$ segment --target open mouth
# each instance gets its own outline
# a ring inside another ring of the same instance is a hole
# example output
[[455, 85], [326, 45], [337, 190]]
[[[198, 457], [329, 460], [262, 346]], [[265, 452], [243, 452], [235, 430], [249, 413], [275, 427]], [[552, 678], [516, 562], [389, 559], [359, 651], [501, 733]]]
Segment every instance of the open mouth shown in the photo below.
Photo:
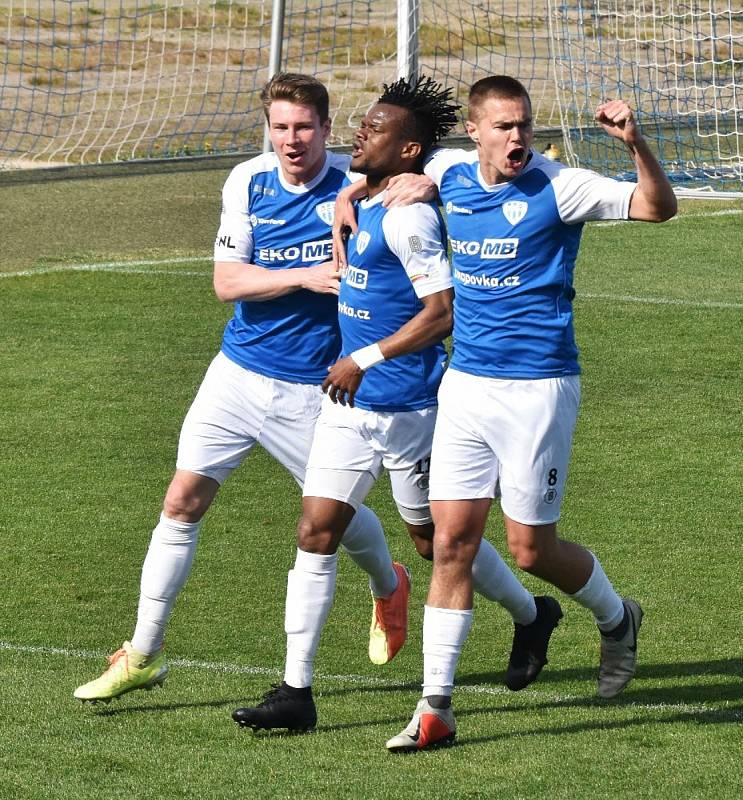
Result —
[[526, 156], [526, 152], [525, 148], [519, 147], [510, 151], [507, 155], [507, 161], [510, 168], [517, 168], [523, 165]]

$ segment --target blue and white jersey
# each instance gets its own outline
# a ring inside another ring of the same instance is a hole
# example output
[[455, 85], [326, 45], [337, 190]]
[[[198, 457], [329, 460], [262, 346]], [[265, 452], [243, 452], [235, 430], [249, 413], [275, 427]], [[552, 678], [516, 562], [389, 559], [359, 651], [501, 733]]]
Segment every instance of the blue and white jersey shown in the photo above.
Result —
[[[255, 264], [271, 270], [313, 265], [330, 260], [332, 252], [332, 227], [335, 199], [339, 190], [349, 183], [350, 156], [328, 153], [322, 170], [310, 183], [297, 186], [285, 182], [276, 154], [270, 152], [235, 166], [224, 184], [221, 222], [214, 249], [214, 260]], [[221, 348], [226, 356], [241, 366], [261, 374], [290, 382], [321, 384], [329, 366], [336, 361], [340, 347], [336, 296], [299, 290], [280, 297], [263, 301], [240, 301], [235, 303], [234, 315], [226, 325]]]
[[[358, 204], [358, 233], [349, 240], [347, 256], [348, 265], [343, 274], [338, 307], [344, 356], [393, 334], [423, 309], [420, 298], [452, 287], [450, 266], [446, 254], [446, 230], [435, 204], [418, 203], [404, 208], [386, 209], [382, 206], [383, 192]], [[446, 366], [447, 354], [442, 343], [380, 363], [367, 371], [355, 396], [355, 406], [372, 411], [409, 411], [435, 406], [438, 387]]]
[[452, 367], [471, 374], [499, 378], [524, 379], [555, 377], [579, 373], [578, 352], [574, 337], [572, 302], [574, 297], [573, 274], [584, 221], [604, 219], [626, 219], [635, 183], [619, 182], [587, 170], [570, 168], [534, 153], [521, 174], [515, 180], [489, 187], [483, 180], [476, 152], [459, 150], [437, 150], [427, 164], [424, 172], [436, 182], [445, 211], [451, 247], [455, 293]]

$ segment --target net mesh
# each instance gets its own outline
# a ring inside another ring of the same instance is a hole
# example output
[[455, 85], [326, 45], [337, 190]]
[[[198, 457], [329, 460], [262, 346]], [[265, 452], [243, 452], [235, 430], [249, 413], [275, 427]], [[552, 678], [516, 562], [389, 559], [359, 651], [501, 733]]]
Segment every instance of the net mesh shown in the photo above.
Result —
[[557, 92], [571, 161], [615, 174], [631, 174], [632, 164], [623, 145], [610, 140], [592, 123], [596, 104], [605, 98], [623, 97], [636, 109], [645, 135], [650, 138], [667, 173], [678, 182], [707, 181], [740, 186], [743, 170], [743, 6], [735, 10], [728, 0], [694, 0], [685, 3], [674, 0], [593, 0], [589, 3], [550, 1], [550, 19], [553, 35]]
[[[253, 151], [261, 146], [264, 127], [258, 92], [268, 78], [272, 2], [227, 0], [140, 2], [136, 0], [39, 0], [0, 4], [0, 43], [5, 49], [0, 87], [0, 167], [87, 163]], [[594, 127], [593, 112], [602, 98], [622, 96], [633, 105], [666, 170], [679, 182], [710, 182], [740, 190], [743, 171], [743, 0], [502, 0], [486, 3], [475, 0], [421, 0], [417, 3], [418, 69], [453, 87], [463, 105], [471, 82], [487, 74], [506, 73], [520, 78], [531, 94], [536, 128], [560, 138], [566, 160], [613, 174], [630, 174], [632, 165], [623, 148]], [[397, 0], [286, 0], [281, 68], [314, 74], [329, 86], [334, 133], [330, 144], [347, 144], [359, 117], [378, 94], [382, 84], [397, 78]]]

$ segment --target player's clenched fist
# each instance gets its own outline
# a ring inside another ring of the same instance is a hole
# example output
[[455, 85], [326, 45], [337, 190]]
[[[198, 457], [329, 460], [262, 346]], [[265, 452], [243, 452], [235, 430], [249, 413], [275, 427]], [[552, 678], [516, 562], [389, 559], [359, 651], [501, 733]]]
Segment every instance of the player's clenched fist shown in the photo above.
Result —
[[603, 103], [597, 107], [595, 117], [606, 133], [613, 137], [621, 139], [627, 143], [632, 143], [640, 138], [640, 132], [635, 120], [633, 112], [629, 105], [624, 100], [612, 100]]

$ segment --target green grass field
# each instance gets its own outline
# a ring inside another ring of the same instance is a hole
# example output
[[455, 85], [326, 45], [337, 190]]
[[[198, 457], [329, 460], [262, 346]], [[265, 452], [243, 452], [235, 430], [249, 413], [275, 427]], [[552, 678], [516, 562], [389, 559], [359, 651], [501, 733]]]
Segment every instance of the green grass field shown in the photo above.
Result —
[[[481, 601], [461, 662], [455, 701], [459, 731], [455, 747], [414, 756], [390, 756], [383, 742], [407, 724], [420, 690], [422, 608], [430, 572], [403, 535], [384, 480], [369, 498], [385, 524], [394, 556], [413, 566], [410, 642], [391, 665], [374, 668], [365, 656], [370, 603], [364, 578], [342, 558], [336, 600], [317, 661], [318, 732], [305, 736], [251, 734], [230, 722], [231, 709], [257, 700], [283, 672], [283, 589], [292, 558], [300, 494], [289, 477], [262, 452], [255, 452], [226, 485], [207, 518], [191, 578], [176, 607], [166, 644], [173, 669], [163, 690], [127, 696], [106, 706], [84, 707], [72, 698], [73, 689], [102, 670], [105, 656], [133, 632], [140, 567], [173, 466], [180, 422], [220, 339], [229, 311], [214, 298], [210, 278], [210, 254], [224, 170], [0, 185], [1, 398], [0, 609], [0, 799], [53, 798], [491, 798], [740, 798], [743, 788], [742, 518], [743, 203], [690, 203], [667, 225], [594, 225], [587, 227], [577, 273], [576, 324], [584, 368], [582, 406], [562, 522], [562, 534], [594, 548], [620, 592], [636, 597], [645, 608], [637, 678], [616, 701], [599, 701], [594, 691], [599, 639], [588, 613], [569, 601], [550, 650], [550, 663], [537, 683], [517, 695], [501, 687], [512, 631], [504, 611]], [[501, 524], [494, 512], [488, 536], [505, 553]], [[543, 594], [546, 585], [525, 575], [528, 587]]]

